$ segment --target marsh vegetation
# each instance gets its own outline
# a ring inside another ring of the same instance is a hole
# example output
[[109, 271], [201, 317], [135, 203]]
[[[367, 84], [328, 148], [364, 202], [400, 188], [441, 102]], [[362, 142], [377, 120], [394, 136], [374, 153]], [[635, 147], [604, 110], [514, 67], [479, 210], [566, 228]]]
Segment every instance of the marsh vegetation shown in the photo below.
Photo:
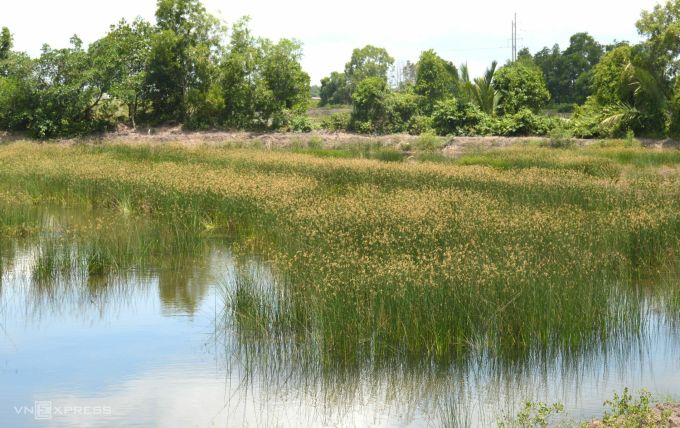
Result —
[[[470, 373], [499, 385], [497, 394], [517, 403], [535, 393], [531, 386], [510, 381], [536, 375], [537, 370], [576, 378], [599, 367], [600, 358], [613, 358], [624, 365], [660, 331], [674, 340], [680, 306], [678, 251], [680, 247], [680, 157], [675, 149], [646, 149], [634, 141], [604, 141], [584, 147], [553, 148], [542, 143], [518, 143], [510, 148], [468, 151], [453, 159], [439, 155], [424, 141], [405, 152], [376, 145], [325, 149], [313, 143], [275, 150], [229, 145], [90, 144], [48, 145], [25, 142], [0, 146], [0, 232], [3, 240], [2, 269], [9, 273], [21, 264], [12, 258], [22, 246], [31, 248], [30, 270], [25, 275], [36, 301], [58, 302], [64, 293], [75, 293], [85, 305], [111, 294], [124, 297], [129, 284], [146, 275], [160, 275], [164, 295], [189, 311], [200, 306], [195, 267], [213, 256], [215, 244], [228, 248], [234, 263], [226, 278], [203, 279], [219, 289], [219, 312], [214, 333], [224, 344], [224, 355], [268, 385], [316, 385], [325, 394], [350, 395], [367, 375], [378, 392], [418, 403], [432, 398], [435, 407], [424, 414], [439, 415], [436, 424], [467, 425], [470, 410], [462, 398], [472, 383]], [[75, 206], [78, 216], [63, 214]]]

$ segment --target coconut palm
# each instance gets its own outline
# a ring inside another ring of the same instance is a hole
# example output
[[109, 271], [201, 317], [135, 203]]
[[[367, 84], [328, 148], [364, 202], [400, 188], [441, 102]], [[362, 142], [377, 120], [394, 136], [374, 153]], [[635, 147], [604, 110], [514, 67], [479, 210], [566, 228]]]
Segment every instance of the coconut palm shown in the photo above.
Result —
[[481, 110], [490, 115], [495, 115], [501, 101], [501, 93], [495, 89], [493, 85], [493, 81], [498, 62], [494, 61], [491, 65], [491, 67], [486, 70], [484, 76], [475, 79], [472, 92], [473, 96], [473, 102], [479, 106]]

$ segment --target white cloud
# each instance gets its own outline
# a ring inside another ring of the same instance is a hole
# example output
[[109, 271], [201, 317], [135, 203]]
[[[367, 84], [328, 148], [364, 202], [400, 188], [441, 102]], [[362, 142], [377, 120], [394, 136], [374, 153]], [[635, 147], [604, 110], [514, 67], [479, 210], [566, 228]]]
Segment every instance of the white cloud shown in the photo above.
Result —
[[[657, 0], [638, 0], [634, 2], [622, 2], [613, 0], [557, 2], [535, 0], [462, 2], [456, 1], [421, 0], [416, 2], [399, 2], [383, 0], [346, 0], [339, 2], [321, 2], [309, 0], [252, 0], [248, 1], [204, 0], [207, 9], [231, 23], [243, 15], [252, 16], [252, 27], [256, 34], [275, 39], [283, 37], [297, 38], [305, 44], [305, 56], [303, 64], [315, 82], [332, 71], [342, 69], [353, 48], [369, 43], [386, 47], [391, 54], [400, 59], [416, 59], [420, 51], [431, 48], [457, 63], [468, 62], [474, 75], [479, 73], [494, 59], [504, 62], [509, 56], [510, 23], [514, 12], [518, 12], [520, 36], [523, 44], [534, 51], [558, 43], [565, 47], [571, 34], [586, 30], [603, 42], [637, 39], [634, 24], [642, 10], [652, 9]], [[66, 45], [70, 36], [77, 32], [85, 42], [91, 42], [104, 34], [109, 25], [124, 17], [131, 19], [138, 15], [153, 21], [156, 0], [127, 0], [105, 1], [79, 0], [24, 0], [6, 2], [0, 21], [0, 26], [9, 26], [15, 34], [16, 47], [36, 55], [44, 42], [57, 46]]]

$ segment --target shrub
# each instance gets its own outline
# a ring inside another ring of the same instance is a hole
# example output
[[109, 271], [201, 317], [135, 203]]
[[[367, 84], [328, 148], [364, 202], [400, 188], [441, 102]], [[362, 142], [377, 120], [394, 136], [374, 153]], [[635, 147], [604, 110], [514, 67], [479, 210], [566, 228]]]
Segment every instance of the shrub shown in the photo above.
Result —
[[320, 126], [324, 129], [334, 132], [350, 130], [351, 119], [351, 115], [348, 113], [335, 113], [326, 118], [323, 119]]
[[291, 131], [298, 132], [311, 132], [313, 129], [313, 125], [310, 119], [305, 115], [296, 115], [292, 117], [289, 128]]
[[387, 112], [386, 99], [389, 93], [386, 81], [378, 77], [370, 77], [360, 81], [352, 95], [353, 103], [352, 121], [356, 123], [355, 129], [361, 132], [366, 132], [381, 131], [384, 127], [387, 117]]
[[416, 114], [418, 110], [418, 96], [409, 92], [393, 92], [388, 95], [386, 99], [386, 117], [382, 132], [402, 132], [407, 130], [409, 122]]
[[414, 135], [419, 135], [428, 132], [432, 131], [432, 118], [428, 116], [422, 115], [413, 115], [410, 119], [406, 125], [406, 129], [409, 134]]
[[415, 150], [423, 151], [432, 152], [442, 148], [443, 144], [440, 140], [435, 134], [431, 133], [424, 133], [419, 136], [416, 140], [414, 146]]
[[523, 109], [516, 114], [503, 117], [500, 124], [499, 134], [505, 136], [544, 136], [549, 134], [553, 129], [561, 124], [561, 119], [557, 118], [550, 118], [534, 114], [530, 109]]
[[477, 127], [484, 119], [485, 114], [475, 105], [467, 103], [467, 104], [462, 103], [455, 99], [449, 99], [436, 103], [432, 117], [432, 125], [437, 134], [442, 135], [473, 135], [477, 133]]
[[558, 127], [551, 130], [549, 134], [549, 138], [546, 145], [552, 148], [568, 148], [573, 146], [574, 144], [572, 131], [566, 126]]

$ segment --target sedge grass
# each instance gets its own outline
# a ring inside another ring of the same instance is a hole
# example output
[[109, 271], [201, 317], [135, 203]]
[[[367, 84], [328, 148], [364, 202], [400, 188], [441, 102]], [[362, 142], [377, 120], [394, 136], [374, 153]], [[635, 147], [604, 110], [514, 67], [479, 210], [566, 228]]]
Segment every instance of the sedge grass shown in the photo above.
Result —
[[[325, 367], [432, 362], [445, 365], [475, 352], [512, 361], [532, 357], [577, 354], [633, 339], [644, 324], [644, 301], [637, 280], [641, 274], [662, 275], [676, 263], [680, 234], [680, 173], [673, 154], [665, 156], [662, 171], [657, 163], [622, 162], [635, 147], [598, 147], [560, 150], [538, 147], [517, 147], [474, 154], [451, 163], [415, 162], [387, 162], [363, 158], [324, 157], [314, 153], [207, 147], [103, 145], [57, 146], [18, 143], [0, 147], [0, 183], [7, 192], [20, 192], [33, 199], [76, 200], [163, 223], [165, 244], [192, 252], [204, 231], [221, 231], [235, 239], [235, 252], [260, 254], [273, 264], [276, 287], [262, 287], [245, 280], [227, 301], [241, 330], [250, 340], [258, 335], [295, 350], [296, 355], [311, 355]], [[87, 274], [94, 276], [139, 262], [129, 258], [145, 253], [150, 244], [142, 238], [130, 245], [101, 236], [82, 243]], [[45, 259], [43, 277], [55, 271], [55, 260]], [[132, 236], [149, 236], [129, 229]]]

